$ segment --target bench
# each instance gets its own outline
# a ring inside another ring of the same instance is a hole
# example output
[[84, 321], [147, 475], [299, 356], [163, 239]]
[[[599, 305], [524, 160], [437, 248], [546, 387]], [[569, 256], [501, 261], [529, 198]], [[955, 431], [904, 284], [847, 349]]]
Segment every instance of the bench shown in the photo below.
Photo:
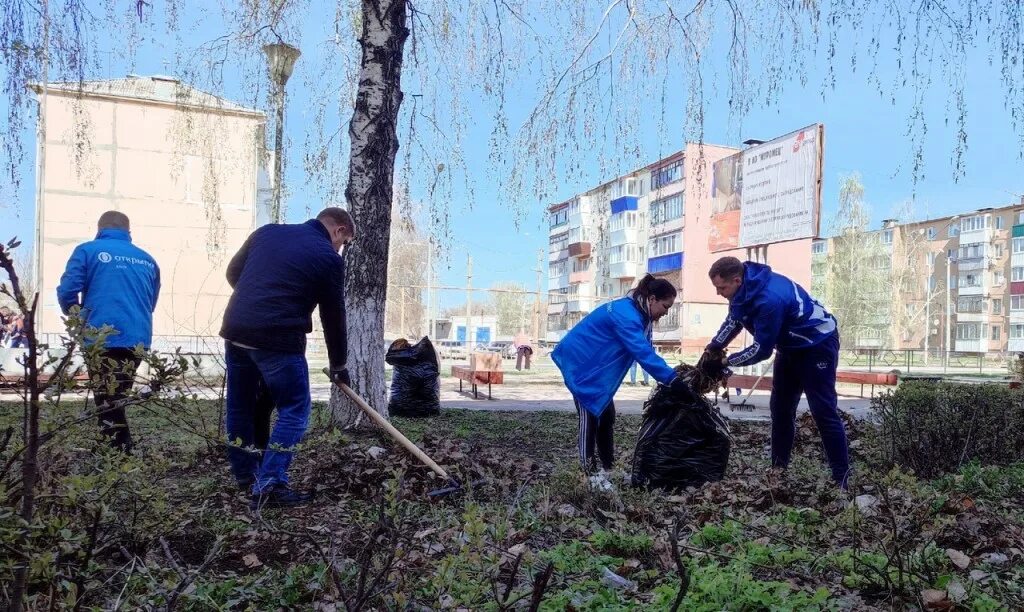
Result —
[[[871, 385], [873, 394], [874, 386], [897, 386], [900, 377], [894, 373], [851, 371], [836, 371], [836, 383], [855, 384], [861, 385], [861, 396], [863, 396], [863, 385]], [[771, 375], [758, 376], [739, 374], [733, 374], [728, 380], [728, 388], [770, 391], [773, 387]]]
[[478, 400], [478, 384], [487, 384], [488, 388], [488, 399], [493, 399], [491, 395], [491, 384], [503, 384], [503, 372], [490, 370], [473, 370], [471, 366], [467, 365], [452, 365], [451, 370], [452, 376], [459, 379], [459, 393], [463, 392], [463, 381], [470, 383], [472, 387], [474, 398]]

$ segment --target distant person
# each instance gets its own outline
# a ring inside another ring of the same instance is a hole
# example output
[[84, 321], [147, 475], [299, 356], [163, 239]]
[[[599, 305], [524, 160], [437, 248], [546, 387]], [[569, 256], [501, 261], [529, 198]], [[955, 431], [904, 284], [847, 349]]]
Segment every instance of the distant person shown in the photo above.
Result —
[[719, 354], [745, 327], [753, 336], [755, 341], [749, 346], [722, 359], [721, 366], [741, 367], [761, 362], [776, 351], [770, 406], [772, 423], [771, 460], [773, 466], [785, 469], [789, 465], [795, 437], [796, 413], [801, 394], [806, 393], [810, 410], [819, 430], [834, 482], [846, 489], [850, 470], [846, 432], [838, 410], [836, 379], [840, 341], [836, 320], [798, 284], [783, 275], [773, 272], [769, 266], [749, 261], [743, 262], [734, 257], [722, 257], [711, 266], [709, 276], [719, 295], [729, 300], [728, 317], [705, 351], [711, 355]]
[[531, 360], [534, 350], [530, 338], [523, 333], [517, 334], [513, 342], [515, 346], [517, 355], [516, 370], [522, 370], [525, 359], [525, 369], [530, 370]]
[[[289, 488], [288, 471], [296, 446], [306, 432], [311, 411], [308, 364], [305, 358], [306, 334], [312, 331], [312, 311], [319, 306], [333, 383], [351, 384], [347, 367], [347, 336], [344, 297], [344, 263], [339, 251], [356, 237], [354, 222], [347, 210], [332, 207], [322, 210], [315, 218], [300, 224], [267, 224], [252, 233], [228, 265], [227, 278], [234, 290], [225, 312], [220, 335], [224, 338], [227, 375], [226, 421], [229, 464], [239, 486], [252, 493], [252, 506], [296, 506], [311, 500], [313, 494]], [[266, 443], [262, 438], [269, 419], [269, 406], [276, 407], [278, 415]]]
[[28, 348], [28, 341], [27, 334], [25, 330], [25, 322], [24, 315], [17, 314], [12, 317], [12, 321], [9, 325], [8, 334], [10, 338], [10, 348]]
[[[630, 380], [630, 384], [636, 386], [638, 362], [634, 361], [629, 371]], [[646, 370], [639, 368], [642, 373], [642, 386], [649, 386], [649, 376]]]
[[[90, 377], [95, 384], [94, 394], [100, 428], [113, 447], [131, 453], [132, 441], [124, 407], [116, 404], [125, 399], [132, 387], [141, 356], [139, 349], [147, 350], [151, 347], [153, 318], [160, 288], [160, 273], [158, 265], [148, 253], [132, 243], [129, 218], [122, 212], [108, 211], [99, 216], [97, 239], [77, 246], [71, 255], [57, 290], [58, 303], [66, 316], [76, 307], [87, 328], [97, 329], [109, 324], [115, 331], [106, 337], [98, 360], [86, 359]], [[95, 336], [88, 334], [85, 342], [90, 345], [95, 343]]]
[[10, 308], [6, 306], [0, 307], [0, 348], [4, 348], [8, 347], [8, 342], [9, 328], [13, 322], [13, 314]]
[[[607, 490], [613, 488], [607, 474], [614, 466], [614, 432], [615, 410], [613, 398], [632, 363], [637, 362], [658, 381], [688, 396], [694, 395], [688, 384], [654, 350], [651, 339], [653, 323], [665, 315], [675, 302], [677, 292], [670, 282], [647, 274], [628, 295], [599, 306], [570, 330], [553, 351], [552, 357], [573, 397], [579, 417], [578, 446], [580, 463], [594, 489]], [[595, 445], [600, 463], [599, 469], [595, 460]]]

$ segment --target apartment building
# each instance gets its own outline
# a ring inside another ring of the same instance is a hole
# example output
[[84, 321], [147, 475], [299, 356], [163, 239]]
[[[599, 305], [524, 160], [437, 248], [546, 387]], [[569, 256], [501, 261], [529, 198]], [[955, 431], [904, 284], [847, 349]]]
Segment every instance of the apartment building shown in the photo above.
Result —
[[[967, 213], [918, 222], [900, 224], [895, 220], [884, 221], [882, 229], [873, 232], [879, 243], [876, 272], [890, 290], [880, 296], [854, 335], [843, 339], [849, 347], [907, 349], [971, 353], [1024, 351], [1024, 201], [1019, 203], [996, 208], [983, 208]], [[812, 253], [814, 286], [823, 292], [829, 257], [838, 257], [837, 237], [813, 242]]]
[[711, 253], [708, 245], [711, 211], [712, 163], [737, 152], [736, 148], [688, 142], [686, 148], [652, 164], [606, 182], [549, 207], [550, 238], [548, 291], [549, 295], [547, 341], [557, 341], [598, 304], [625, 295], [646, 272], [668, 280], [681, 292], [673, 308], [654, 327], [655, 344], [689, 351], [702, 349], [726, 317], [727, 303], [717, 296], [706, 274], [715, 259], [727, 255], [764, 261], [803, 284], [809, 284], [811, 276], [810, 240], [796, 240], [759, 249]]

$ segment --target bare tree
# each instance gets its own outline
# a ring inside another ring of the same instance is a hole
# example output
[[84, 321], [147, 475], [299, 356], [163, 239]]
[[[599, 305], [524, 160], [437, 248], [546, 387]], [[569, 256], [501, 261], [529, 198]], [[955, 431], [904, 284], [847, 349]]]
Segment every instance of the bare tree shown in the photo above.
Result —
[[423, 322], [425, 307], [422, 298], [422, 288], [425, 283], [425, 261], [429, 238], [419, 232], [412, 219], [401, 218], [396, 209], [393, 214], [388, 264], [388, 279], [386, 329], [401, 337], [418, 338], [424, 334]]
[[511, 335], [530, 328], [530, 320], [533, 314], [534, 300], [526, 295], [525, 287], [518, 283], [503, 283], [494, 287], [505, 291], [492, 292], [497, 320], [497, 335]]

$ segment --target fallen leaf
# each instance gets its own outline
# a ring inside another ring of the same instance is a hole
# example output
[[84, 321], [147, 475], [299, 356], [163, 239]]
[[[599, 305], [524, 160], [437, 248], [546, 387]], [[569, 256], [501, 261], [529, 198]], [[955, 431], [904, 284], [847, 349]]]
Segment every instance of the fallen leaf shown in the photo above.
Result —
[[951, 610], [954, 606], [953, 602], [948, 599], [947, 592], [943, 590], [927, 589], [921, 591], [921, 597], [926, 609], [933, 610]]
[[974, 581], [979, 582], [984, 580], [988, 577], [988, 573], [980, 570], [972, 570], [969, 574], [969, 578]]
[[947, 548], [945, 552], [954, 565], [960, 569], [965, 569], [969, 566], [971, 561], [969, 556], [958, 550], [950, 548]]
[[244, 565], [249, 568], [256, 568], [262, 566], [263, 564], [258, 558], [256, 554], [251, 553], [242, 557]]
[[513, 546], [508, 549], [507, 552], [514, 557], [524, 553], [527, 549], [527, 545], [522, 543]]
[[961, 603], [966, 599], [967, 595], [966, 589], [962, 583], [958, 581], [952, 581], [947, 586], [948, 597], [953, 601], [957, 603]]
[[1007, 555], [1000, 553], [986, 553], [981, 557], [984, 562], [994, 565], [1001, 565], [1005, 563], [1009, 560]]
[[417, 532], [413, 535], [415, 539], [422, 539], [431, 534], [436, 532], [438, 530], [435, 528], [429, 528]]

